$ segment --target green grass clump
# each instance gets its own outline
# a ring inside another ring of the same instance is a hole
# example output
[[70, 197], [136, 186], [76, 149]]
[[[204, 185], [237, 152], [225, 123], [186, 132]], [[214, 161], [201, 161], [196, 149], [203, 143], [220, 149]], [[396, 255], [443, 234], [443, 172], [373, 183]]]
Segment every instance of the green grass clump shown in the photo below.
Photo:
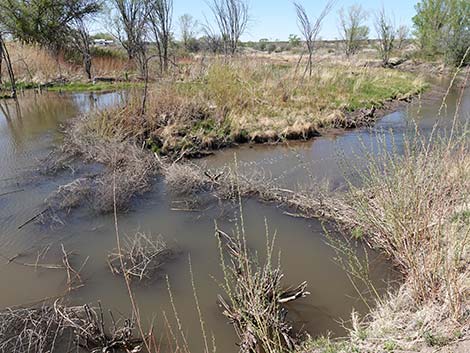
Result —
[[48, 91], [59, 92], [86, 92], [107, 91], [111, 91], [129, 89], [137, 87], [143, 87], [143, 83], [129, 82], [101, 82], [97, 83], [89, 82], [73, 82], [60, 85], [54, 85], [47, 88]]

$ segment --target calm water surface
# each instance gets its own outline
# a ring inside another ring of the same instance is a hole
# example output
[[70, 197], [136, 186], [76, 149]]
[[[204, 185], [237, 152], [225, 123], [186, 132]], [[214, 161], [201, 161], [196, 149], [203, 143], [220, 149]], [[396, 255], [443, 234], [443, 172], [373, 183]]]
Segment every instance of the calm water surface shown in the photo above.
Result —
[[[41, 263], [61, 263], [60, 244], [76, 255], [71, 259], [76, 266], [88, 258], [83, 274], [85, 286], [72, 293], [67, 300], [76, 304], [101, 301], [105, 307], [117, 313], [130, 312], [129, 299], [122, 279], [113, 276], [107, 267], [106, 256], [116, 246], [113, 217], [93, 214], [86, 210], [72, 212], [64, 226], [47, 227], [32, 223], [18, 230], [20, 225], [44, 209], [44, 199], [60, 185], [75, 179], [82, 171], [73, 169], [53, 176], [44, 176], [36, 172], [44, 159], [61, 140], [60, 125], [73, 117], [93, 109], [100, 109], [122, 103], [127, 96], [122, 93], [92, 94], [86, 93], [63, 95], [49, 93], [40, 95], [30, 93], [20, 98], [18, 105], [11, 101], [3, 101], [0, 116], [0, 194], [15, 192], [0, 197], [0, 308], [30, 303], [62, 294], [67, 285], [63, 271], [39, 269], [8, 263], [8, 259], [18, 255], [17, 261], [34, 263], [42, 251]], [[231, 327], [220, 313], [216, 300], [219, 289], [217, 284], [222, 278], [218, 262], [219, 254], [214, 233], [214, 222], [229, 233], [234, 228], [238, 218], [237, 207], [229, 204], [203, 203], [195, 213], [176, 210], [181, 206], [157, 177], [152, 191], [135, 201], [130, 211], [118, 216], [121, 234], [132, 234], [139, 231], [162, 236], [176, 251], [176, 256], [165, 265], [158, 277], [150, 283], [134, 286], [144, 320], [149, 323], [154, 317], [159, 324], [163, 322], [163, 312], [174, 322], [165, 276], [168, 276], [177, 310], [194, 351], [202, 350], [200, 327], [190, 280], [189, 261], [190, 256], [200, 304], [207, 330], [215, 335], [219, 352], [237, 352], [236, 338]], [[252, 200], [244, 200], [243, 211], [250, 248], [263, 252], [265, 247], [265, 221], [268, 225], [271, 235], [276, 234], [276, 249], [280, 250], [286, 285], [295, 285], [306, 280], [311, 295], [290, 306], [290, 317], [297, 326], [307, 328], [311, 334], [345, 334], [340, 320], [348, 320], [353, 309], [365, 314], [366, 309], [343, 270], [333, 259], [335, 255], [326, 242], [320, 222], [290, 217], [281, 209]], [[236, 152], [239, 168], [247, 172], [262, 170], [280, 185], [297, 188], [328, 181], [332, 187], [340, 187], [344, 180], [344, 158], [361, 164], [364, 149], [377, 150], [377, 132], [384, 136], [386, 145], [401, 147], [404, 132], [412, 127], [411, 120], [418, 118], [421, 129], [430, 130], [436, 121], [441, 99], [427, 99], [385, 116], [374, 128], [334, 133], [311, 141], [280, 146], [257, 145], [225, 150], [198, 162], [212, 169], [234, 162]], [[384, 288], [389, 279], [396, 277], [388, 264], [374, 253], [370, 253], [371, 279], [378, 288]], [[441, 124], [446, 126], [453, 115], [460, 90], [454, 88], [448, 99], [448, 110], [442, 113]], [[470, 109], [470, 97], [468, 89], [463, 96], [461, 111], [466, 120]]]

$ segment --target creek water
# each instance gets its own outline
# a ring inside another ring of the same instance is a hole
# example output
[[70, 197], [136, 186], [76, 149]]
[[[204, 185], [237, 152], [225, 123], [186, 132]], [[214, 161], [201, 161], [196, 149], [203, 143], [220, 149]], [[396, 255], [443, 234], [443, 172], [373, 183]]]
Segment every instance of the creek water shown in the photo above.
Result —
[[[107, 254], [116, 247], [113, 215], [97, 215], [83, 209], [71, 212], [64, 225], [49, 227], [32, 222], [19, 229], [18, 227], [42, 211], [45, 199], [61, 185], [74, 179], [84, 171], [68, 170], [55, 175], [42, 175], [36, 172], [44, 159], [61, 141], [60, 125], [69, 119], [93, 109], [100, 109], [122, 103], [126, 98], [126, 93], [35, 94], [31, 92], [19, 98], [18, 105], [13, 101], [3, 101], [0, 113], [0, 225], [0, 308], [27, 304], [63, 294], [66, 287], [65, 271], [24, 266], [18, 263], [61, 263], [60, 243], [75, 254], [71, 259], [76, 266], [88, 258], [82, 273], [85, 285], [69, 294], [66, 299], [70, 304], [100, 303], [117, 315], [131, 312], [129, 300], [123, 279], [112, 275], [106, 262]], [[214, 222], [228, 233], [235, 228], [239, 217], [237, 205], [208, 202], [191, 212], [183, 211], [177, 197], [170, 192], [160, 178], [156, 178], [152, 191], [134, 201], [128, 212], [118, 215], [120, 234], [132, 234], [138, 231], [162, 236], [175, 251], [175, 256], [167, 262], [152, 282], [133, 286], [144, 322], [155, 321], [162, 335], [169, 333], [162, 328], [166, 316], [171, 324], [175, 324], [166, 278], [168, 276], [172, 297], [192, 351], [203, 351], [202, 335], [191, 282], [189, 256], [204, 323], [209, 336], [215, 336], [218, 352], [237, 352], [237, 338], [217, 304], [217, 294], [222, 293], [217, 283], [222, 280], [217, 242], [214, 233]], [[462, 98], [460, 109], [466, 120], [470, 109], [470, 96], [468, 88], [461, 97], [459, 87], [453, 87], [447, 99], [447, 107], [438, 118], [442, 98], [420, 100], [385, 116], [372, 128], [336, 132], [305, 142], [286, 145], [248, 145], [222, 151], [197, 162], [211, 169], [233, 163], [235, 152], [239, 168], [244, 171], [262, 170], [279, 184], [293, 189], [327, 181], [333, 189], [344, 184], [344, 159], [359, 165], [366, 150], [375, 151], [381, 142], [399, 150], [406, 130], [414, 128], [414, 120], [424, 131], [429, 131], [438, 120], [443, 127], [448, 126], [453, 117], [457, 101]], [[336, 336], [346, 334], [341, 321], [349, 319], [353, 309], [365, 315], [367, 307], [361, 300], [347, 275], [334, 259], [335, 253], [327, 243], [321, 222], [292, 217], [281, 208], [248, 199], [242, 202], [243, 212], [249, 247], [262, 253], [266, 248], [265, 227], [267, 223], [271, 235], [276, 234], [276, 251], [280, 250], [285, 285], [294, 285], [307, 280], [310, 295], [290, 305], [289, 317], [297, 327], [306, 328], [311, 335], [330, 334]], [[378, 289], [385, 289], [396, 275], [390, 265], [376, 253], [367, 250], [370, 263], [370, 279]]]

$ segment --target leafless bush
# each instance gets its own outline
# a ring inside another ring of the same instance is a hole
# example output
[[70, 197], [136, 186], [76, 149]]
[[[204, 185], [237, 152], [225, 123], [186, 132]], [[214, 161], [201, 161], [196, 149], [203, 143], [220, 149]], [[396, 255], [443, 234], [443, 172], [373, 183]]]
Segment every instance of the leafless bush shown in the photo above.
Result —
[[312, 75], [313, 65], [313, 56], [315, 49], [315, 43], [321, 30], [322, 22], [332, 9], [336, 1], [334, 0], [328, 0], [325, 5], [322, 11], [319, 15], [315, 20], [311, 20], [302, 4], [298, 2], [294, 2], [294, 7], [295, 5], [297, 15], [298, 25], [306, 44], [308, 52], [308, 59], [306, 71], [308, 71], [310, 76]]
[[5, 353], [46, 353], [54, 351], [57, 341], [57, 337], [62, 334], [63, 328], [60, 320], [57, 320], [54, 309], [49, 306], [44, 306], [39, 308], [10, 309], [0, 312], [0, 352]]
[[45, 202], [51, 207], [56, 210], [69, 210], [78, 206], [88, 197], [91, 189], [91, 184], [89, 178], [79, 178], [67, 184], [59, 186], [57, 190], [47, 198]]
[[390, 17], [386, 13], [384, 7], [376, 14], [375, 19], [375, 26], [378, 36], [378, 50], [384, 66], [388, 65], [390, 57], [394, 48], [394, 44], [396, 35], [396, 31], [395, 26]]
[[109, 313], [112, 324], [110, 328], [107, 327], [103, 311], [101, 304], [96, 310], [88, 305], [69, 307], [60, 305], [56, 302], [53, 307], [56, 318], [61, 324], [62, 330], [67, 330], [71, 333], [76, 345], [90, 352], [112, 352], [124, 350], [127, 352], [139, 352], [141, 348], [142, 339], [135, 336], [134, 331], [134, 323], [132, 319], [116, 320], [111, 312]]
[[151, 279], [155, 272], [161, 268], [161, 267], [171, 254], [171, 251], [162, 237], [150, 237], [143, 233], [136, 233], [133, 237], [126, 237], [120, 253], [117, 249], [108, 255], [108, 263], [111, 270], [114, 274], [123, 275], [123, 270], [129, 278], [141, 281], [145, 279]]
[[119, 211], [127, 208], [131, 199], [136, 195], [141, 194], [149, 189], [154, 176], [158, 169], [157, 160], [149, 153], [131, 142], [122, 142], [115, 140], [101, 140], [94, 129], [89, 124], [87, 117], [80, 117], [71, 123], [65, 132], [64, 145], [49, 159], [56, 158], [56, 164], [48, 162], [48, 168], [53, 171], [62, 168], [62, 164], [68, 164], [80, 157], [86, 162], [101, 163], [104, 168], [97, 174], [81, 177], [65, 185], [61, 186], [45, 200], [51, 211], [47, 215], [61, 218], [59, 214], [63, 212], [67, 215], [72, 208], [87, 205], [92, 209], [101, 213], [112, 212], [114, 205], [113, 187], [116, 192], [116, 205]]
[[205, 174], [203, 170], [195, 165], [187, 163], [173, 163], [164, 169], [165, 181], [171, 191], [178, 195], [192, 195], [201, 192], [213, 190], [215, 185], [211, 180], [208, 173]]
[[[219, 35], [223, 42], [225, 55], [233, 55], [236, 53], [239, 43], [240, 38], [245, 31], [249, 20], [249, 8], [246, 0], [212, 0], [209, 4], [218, 28]], [[206, 33], [215, 33], [211, 26], [207, 23], [206, 28]]]
[[117, 144], [115, 149], [111, 149], [110, 153], [115, 153], [115, 157], [111, 157], [111, 163], [106, 166], [106, 171], [95, 180], [94, 184], [95, 188], [94, 197], [96, 198], [93, 206], [95, 210], [103, 213], [112, 212], [114, 205], [113, 188], [116, 193], [116, 206], [118, 210], [125, 210], [133, 196], [142, 194], [149, 189], [157, 168], [156, 162], [151, 155], [141, 150], [134, 146], [124, 144]]
[[133, 321], [129, 319], [121, 320], [115, 320], [114, 315], [110, 313], [112, 324], [110, 328], [106, 323], [101, 305], [96, 310], [88, 305], [71, 307], [65, 306], [56, 301], [53, 305], [44, 305], [40, 307], [9, 309], [0, 312], [0, 353], [47, 353], [64, 351], [65, 347], [72, 345], [89, 352], [112, 352], [122, 350], [130, 352], [139, 352], [142, 340], [133, 334]]
[[[221, 264], [225, 281], [222, 286], [226, 297], [219, 296], [219, 302], [224, 314], [233, 325], [240, 340], [240, 352], [249, 353], [261, 351], [271, 353], [292, 352], [300, 341], [286, 317], [287, 311], [283, 304], [304, 297], [310, 293], [306, 291], [306, 281], [298, 286], [287, 290], [282, 287], [281, 281], [283, 277], [281, 269], [273, 264], [273, 245], [267, 234], [267, 250], [265, 264], [260, 264], [256, 256], [249, 253], [243, 229], [233, 237], [217, 229], [221, 254]], [[222, 250], [224, 241], [229, 256], [230, 262], [226, 264]]]

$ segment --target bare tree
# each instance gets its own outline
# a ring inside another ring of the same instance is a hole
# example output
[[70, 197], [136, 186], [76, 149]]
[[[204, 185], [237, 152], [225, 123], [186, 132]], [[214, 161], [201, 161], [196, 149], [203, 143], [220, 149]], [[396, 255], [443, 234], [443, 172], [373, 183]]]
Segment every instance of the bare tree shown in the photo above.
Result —
[[87, 26], [84, 19], [80, 18], [75, 20], [72, 28], [70, 32], [71, 42], [72, 46], [78, 51], [79, 51], [82, 57], [83, 65], [86, 74], [88, 79], [91, 80], [92, 78], [92, 65], [91, 44], [91, 40]]
[[394, 47], [394, 43], [396, 34], [395, 26], [390, 18], [386, 13], [384, 7], [379, 11], [378, 11], [375, 17], [375, 27], [377, 32], [378, 40], [378, 50], [384, 66], [388, 65], [391, 54]]
[[223, 52], [224, 48], [223, 40], [221, 36], [217, 32], [213, 31], [210, 27], [206, 25], [203, 30], [204, 32], [204, 36], [205, 37], [201, 38], [205, 44], [207, 50], [215, 54], [218, 53]]
[[[216, 22], [219, 31], [219, 35], [223, 42], [225, 55], [234, 55], [237, 51], [240, 38], [246, 30], [249, 19], [249, 7], [246, 0], [212, 0], [210, 7]], [[206, 32], [214, 33], [214, 30], [206, 30]], [[211, 28], [208, 24], [206, 27]]]
[[179, 21], [181, 40], [185, 49], [188, 49], [190, 44], [191, 40], [193, 40], [196, 35], [197, 31], [198, 23], [192, 16], [188, 14], [183, 14], [185, 15], [180, 16]]
[[169, 47], [171, 39], [172, 18], [173, 10], [173, 0], [151, 0], [150, 3], [149, 22], [155, 41], [160, 64], [161, 73], [168, 71], [169, 61]]
[[150, 7], [149, 0], [110, 0], [111, 3], [117, 15], [113, 24], [114, 35], [120, 42], [127, 52], [129, 61], [137, 60], [141, 74], [144, 74], [146, 62], [147, 63], [145, 39]]
[[361, 42], [367, 39], [369, 32], [369, 28], [363, 24], [368, 16], [367, 14], [360, 5], [351, 5], [346, 11], [342, 8], [339, 12], [339, 18], [340, 34], [345, 43], [345, 53], [347, 57], [356, 54], [360, 48]]
[[409, 27], [405, 25], [400, 25], [398, 29], [396, 34], [397, 38], [397, 49], [402, 49], [404, 46], [406, 40], [408, 39], [410, 31]]
[[329, 13], [332, 9], [336, 1], [334, 0], [328, 0], [325, 6], [320, 14], [314, 21], [310, 19], [304, 7], [298, 2], [293, 2], [296, 9], [298, 24], [299, 28], [304, 39], [307, 47], [308, 53], [308, 61], [306, 71], [308, 71], [310, 76], [312, 75], [313, 63], [313, 56], [315, 49], [315, 43], [320, 32], [322, 23], [324, 19]]

